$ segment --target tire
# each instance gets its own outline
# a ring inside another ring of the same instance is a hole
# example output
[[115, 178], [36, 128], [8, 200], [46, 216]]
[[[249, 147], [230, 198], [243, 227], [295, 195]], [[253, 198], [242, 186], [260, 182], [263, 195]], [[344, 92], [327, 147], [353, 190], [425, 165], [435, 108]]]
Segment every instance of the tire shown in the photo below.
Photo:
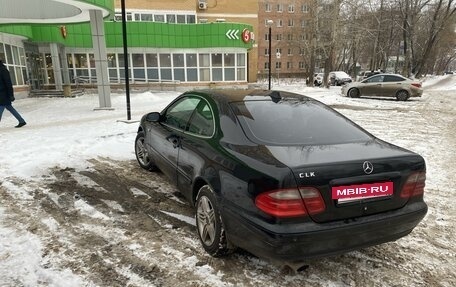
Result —
[[396, 93], [396, 97], [398, 101], [407, 101], [410, 96], [408, 92], [405, 90], [401, 90]]
[[140, 131], [137, 135], [135, 141], [135, 152], [136, 158], [140, 166], [144, 169], [151, 171], [157, 170], [157, 168], [152, 160], [149, 155], [146, 148], [144, 143], [145, 141], [145, 137], [144, 132]]
[[347, 92], [349, 93], [347, 93], [350, 98], [359, 98], [360, 96], [360, 92], [358, 88], [352, 88]]
[[209, 185], [204, 185], [199, 190], [196, 201], [196, 224], [199, 237], [204, 249], [213, 257], [221, 257], [230, 253], [234, 250], [229, 244], [227, 240], [223, 222], [220, 213], [216, 198], [213, 191]]

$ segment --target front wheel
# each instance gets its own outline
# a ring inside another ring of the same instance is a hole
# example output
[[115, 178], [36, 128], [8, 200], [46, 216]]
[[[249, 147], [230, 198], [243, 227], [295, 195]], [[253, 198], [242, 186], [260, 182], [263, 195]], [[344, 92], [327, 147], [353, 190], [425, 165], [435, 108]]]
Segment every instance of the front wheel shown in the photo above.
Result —
[[139, 131], [137, 135], [135, 141], [135, 152], [136, 158], [140, 166], [145, 169], [150, 171], [157, 170], [157, 168], [151, 158], [145, 146], [145, 136], [143, 131]]
[[409, 97], [409, 93], [408, 92], [404, 90], [401, 90], [397, 92], [396, 97], [398, 101], [407, 101]]
[[227, 240], [223, 222], [220, 213], [216, 198], [213, 191], [209, 185], [205, 185], [199, 189], [196, 201], [196, 222], [198, 234], [203, 247], [211, 256], [218, 257], [224, 256], [232, 251], [232, 249], [229, 245]]
[[360, 97], [360, 93], [359, 89], [355, 88], [351, 88], [348, 92], [348, 96], [352, 98], [356, 98]]

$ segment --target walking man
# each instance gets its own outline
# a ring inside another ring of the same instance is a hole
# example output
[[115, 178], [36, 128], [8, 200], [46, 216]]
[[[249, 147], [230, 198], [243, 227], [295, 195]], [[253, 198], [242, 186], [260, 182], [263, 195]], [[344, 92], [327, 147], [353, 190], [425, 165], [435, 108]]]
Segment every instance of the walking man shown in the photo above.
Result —
[[12, 115], [17, 119], [19, 123], [14, 127], [19, 128], [27, 124], [21, 116], [14, 108], [11, 103], [15, 100], [13, 87], [11, 79], [9, 72], [6, 67], [0, 59], [0, 122], [2, 117], [3, 111], [6, 109], [11, 112]]

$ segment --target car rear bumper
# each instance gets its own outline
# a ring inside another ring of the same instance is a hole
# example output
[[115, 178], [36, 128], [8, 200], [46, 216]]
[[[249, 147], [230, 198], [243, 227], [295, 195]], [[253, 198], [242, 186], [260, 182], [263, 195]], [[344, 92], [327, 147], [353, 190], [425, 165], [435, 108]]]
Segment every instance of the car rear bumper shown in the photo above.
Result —
[[272, 231], [266, 224], [259, 224], [244, 217], [238, 213], [225, 210], [225, 222], [228, 238], [232, 243], [260, 257], [289, 262], [298, 261], [319, 257], [334, 255], [365, 247], [396, 240], [410, 233], [427, 213], [427, 205], [423, 202], [417, 202], [395, 211], [348, 220], [321, 224], [310, 222], [299, 224], [290, 229], [290, 226], [284, 227], [282, 231], [279, 225], [274, 226], [276, 230]]

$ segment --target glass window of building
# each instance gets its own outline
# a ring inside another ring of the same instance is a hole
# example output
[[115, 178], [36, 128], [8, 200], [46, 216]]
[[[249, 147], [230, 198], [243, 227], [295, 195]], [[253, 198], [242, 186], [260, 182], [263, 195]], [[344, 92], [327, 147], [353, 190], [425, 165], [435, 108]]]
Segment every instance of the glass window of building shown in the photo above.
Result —
[[107, 54], [108, 67], [110, 68], [117, 67], [117, 63], [116, 54]]
[[22, 66], [26, 66], [26, 58], [24, 48], [20, 47], [19, 49], [20, 65]]
[[237, 80], [240, 81], [245, 81], [246, 79], [246, 54], [242, 53], [243, 54], [239, 53], [237, 55], [237, 63], [236, 61], [237, 67]]
[[144, 60], [144, 54], [134, 53], [132, 53], [132, 57], [133, 73], [134, 81], [146, 81], [145, 68], [144, 70], [145, 65]]
[[17, 46], [12, 46], [13, 58], [13, 62], [12, 64], [16, 65], [20, 65], [19, 53], [18, 48]]
[[283, 12], [283, 4], [277, 4], [277, 12]]
[[141, 21], [153, 21], [153, 14], [146, 13], [142, 13], [144, 14], [141, 14]]
[[196, 19], [195, 15], [187, 15], [187, 23], [191, 24], [196, 23]]
[[133, 53], [132, 56], [132, 63], [134, 68], [137, 67], [144, 67], [144, 54]]
[[[28, 79], [26, 66], [25, 59], [24, 48], [20, 47], [6, 43], [0, 43], [0, 58], [6, 66], [9, 72], [13, 86], [20, 86], [28, 84]], [[42, 65], [41, 68], [44, 73], [46, 70], [44, 65]]]
[[177, 21], [175, 22], [182, 24], [186, 23], [186, 16], [184, 15], [177, 15], [177, 19], [176, 19]]
[[171, 54], [165, 53], [164, 54], [160, 54], [160, 67], [171, 67]]
[[235, 64], [235, 58], [236, 58], [234, 53], [228, 53], [224, 54], [224, 63], [225, 71], [224, 69], [225, 79], [223, 80], [228, 81], [234, 81], [236, 80]]
[[212, 66], [215, 67], [222, 67], [222, 54], [216, 53], [215, 53], [211, 55], [212, 59]]
[[5, 60], [5, 55], [4, 44], [2, 43], [0, 43], [0, 58], [4, 63], [6, 59]]
[[169, 23], [176, 23], [176, 15], [172, 14], [167, 14], [166, 17], [166, 22]]
[[89, 60], [89, 64], [90, 68], [94, 68], [95, 66], [95, 58], [94, 54], [89, 54], [88, 56]]
[[6, 63], [12, 65], [13, 63], [13, 58], [12, 54], [11, 45], [7, 44], [5, 45], [6, 59], [3, 60], [6, 60]]
[[173, 54], [173, 65], [174, 69], [173, 70], [174, 76], [174, 80], [179, 81], [185, 81], [185, 71], [184, 66], [185, 68], [185, 63], [184, 58], [185, 60], [184, 54]]
[[199, 58], [200, 76], [200, 81], [209, 81], [211, 80], [210, 75], [210, 54], [199, 54]]
[[184, 54], [173, 54], [173, 66], [176, 67], [183, 67], [185, 66], [184, 59]]
[[157, 54], [148, 54], [150, 53], [146, 54], [146, 63], [147, 67], [158, 67], [158, 58]]
[[14, 68], [11, 67], [7, 65], [7, 68], [10, 74], [10, 76], [13, 86], [16, 85], [17, 85], [16, 77], [15, 73]]
[[289, 4], [291, 5], [288, 5], [288, 12], [290, 13], [294, 13], [295, 11], [295, 6], [293, 4]]
[[87, 54], [74, 54], [74, 67], [77, 68], [88, 68]]
[[192, 54], [186, 54], [186, 58], [187, 74], [187, 81], [191, 82], [194, 81], [198, 81], [197, 59], [197, 54], [190, 53]]
[[302, 12], [304, 13], [308, 13], [309, 12], [309, 8], [307, 4], [303, 4], [301, 8]]
[[151, 81], [157, 81], [159, 80], [158, 63], [158, 58], [157, 54], [153, 53], [147, 53], [146, 56], [147, 76], [148, 80]]
[[154, 16], [154, 21], [157, 22], [165, 22], [165, 16], [162, 14], [157, 14], [155, 15]]
[[213, 68], [212, 71], [212, 81], [223, 81], [223, 69], [221, 68]]

